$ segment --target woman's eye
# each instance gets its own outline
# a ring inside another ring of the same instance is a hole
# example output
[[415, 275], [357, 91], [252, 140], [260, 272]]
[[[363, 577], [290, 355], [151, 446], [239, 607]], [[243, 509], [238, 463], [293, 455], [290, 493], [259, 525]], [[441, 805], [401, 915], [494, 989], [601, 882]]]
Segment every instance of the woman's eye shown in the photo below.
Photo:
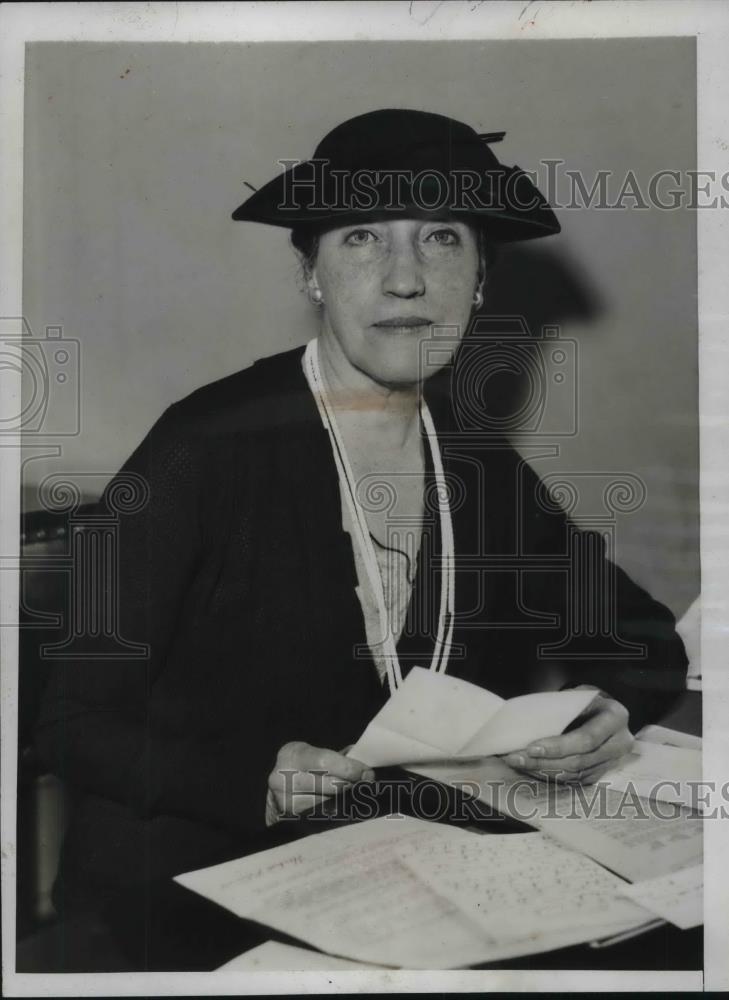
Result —
[[361, 246], [373, 241], [376, 237], [371, 231], [363, 229], [359, 229], [351, 232], [346, 238], [346, 243], [353, 245]]
[[429, 234], [427, 239], [442, 245], [455, 245], [460, 241], [457, 233], [450, 229], [439, 229]]

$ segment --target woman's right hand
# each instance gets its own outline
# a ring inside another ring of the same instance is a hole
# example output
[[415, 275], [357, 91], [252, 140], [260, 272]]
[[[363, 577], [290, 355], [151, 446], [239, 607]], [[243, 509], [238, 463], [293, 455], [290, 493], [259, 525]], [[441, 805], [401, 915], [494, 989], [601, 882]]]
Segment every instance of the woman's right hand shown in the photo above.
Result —
[[289, 742], [279, 749], [275, 765], [268, 778], [268, 786], [280, 814], [292, 815], [300, 813], [358, 781], [373, 781], [376, 775], [369, 766], [335, 751], [312, 746], [303, 742]]

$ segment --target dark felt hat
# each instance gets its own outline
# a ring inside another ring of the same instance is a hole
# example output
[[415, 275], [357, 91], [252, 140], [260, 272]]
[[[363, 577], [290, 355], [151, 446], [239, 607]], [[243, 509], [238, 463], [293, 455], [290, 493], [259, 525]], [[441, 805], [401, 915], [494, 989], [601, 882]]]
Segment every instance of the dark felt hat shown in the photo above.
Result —
[[232, 219], [288, 227], [303, 225], [329, 228], [372, 217], [391, 218], [399, 216], [454, 217], [482, 224], [491, 238], [500, 242], [530, 239], [559, 233], [561, 227], [553, 211], [526, 173], [517, 166], [503, 166], [490, 147], [506, 133], [476, 133], [470, 126], [442, 115], [406, 109], [382, 109], [363, 114], [338, 125], [322, 139], [310, 161], [280, 161], [286, 170], [256, 191], [232, 213]]

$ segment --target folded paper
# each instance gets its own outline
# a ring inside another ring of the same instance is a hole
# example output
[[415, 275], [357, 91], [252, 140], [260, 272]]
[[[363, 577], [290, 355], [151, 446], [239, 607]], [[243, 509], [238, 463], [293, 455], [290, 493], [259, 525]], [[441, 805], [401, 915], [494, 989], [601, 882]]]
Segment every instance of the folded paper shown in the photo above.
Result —
[[449, 675], [413, 667], [400, 687], [370, 723], [361, 737], [349, 751], [349, 756], [373, 767], [441, 760], [471, 759], [509, 753], [523, 748], [537, 740], [560, 734], [593, 700], [596, 692], [591, 690], [571, 690], [530, 694], [506, 700], [483, 688]]

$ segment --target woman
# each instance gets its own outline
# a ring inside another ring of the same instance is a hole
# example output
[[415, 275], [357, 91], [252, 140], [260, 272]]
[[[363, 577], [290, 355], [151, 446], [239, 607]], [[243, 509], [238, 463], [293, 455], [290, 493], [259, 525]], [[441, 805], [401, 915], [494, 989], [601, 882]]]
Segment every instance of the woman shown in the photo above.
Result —
[[[149, 500], [119, 520], [119, 620], [123, 639], [147, 646], [148, 655], [122, 661], [90, 655], [57, 669], [38, 730], [38, 746], [48, 765], [84, 794], [67, 839], [56, 899], [63, 905], [97, 899], [117, 887], [163, 878], [249, 849], [282, 812], [298, 812], [342, 786], [374, 777], [365, 765], [344, 755], [414, 662], [451, 673], [509, 697], [543, 685], [548, 662], [539, 647], [557, 640], [573, 593], [564, 585], [563, 562], [571, 526], [562, 512], [540, 502], [540, 482], [508, 442], [461, 435], [444, 365], [482, 299], [493, 244], [557, 233], [558, 221], [524, 173], [501, 166], [488, 145], [501, 135], [479, 136], [468, 125], [424, 112], [383, 109], [343, 123], [321, 142], [312, 161], [294, 166], [253, 195], [234, 214], [235, 219], [289, 227], [322, 323], [317, 340], [198, 390], [166, 411], [105, 494], [127, 480], [147, 483]], [[660, 715], [683, 686], [687, 661], [670, 613], [616, 569], [616, 629], [636, 653], [616, 660], [608, 651], [563, 663], [565, 683], [593, 685], [596, 698], [576, 728], [512, 755], [509, 762], [528, 772], [589, 781], [629, 747], [634, 729]]]

